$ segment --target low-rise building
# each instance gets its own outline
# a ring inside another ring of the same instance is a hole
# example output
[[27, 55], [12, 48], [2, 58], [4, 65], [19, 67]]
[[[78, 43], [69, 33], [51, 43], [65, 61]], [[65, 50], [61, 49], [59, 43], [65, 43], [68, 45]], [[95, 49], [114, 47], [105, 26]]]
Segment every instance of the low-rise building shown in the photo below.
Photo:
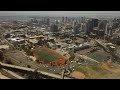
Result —
[[0, 45], [0, 50], [4, 50], [2, 49], [7, 50], [9, 49], [9, 45]]
[[34, 45], [38, 43], [38, 40], [34, 39], [29, 39], [28, 42]]

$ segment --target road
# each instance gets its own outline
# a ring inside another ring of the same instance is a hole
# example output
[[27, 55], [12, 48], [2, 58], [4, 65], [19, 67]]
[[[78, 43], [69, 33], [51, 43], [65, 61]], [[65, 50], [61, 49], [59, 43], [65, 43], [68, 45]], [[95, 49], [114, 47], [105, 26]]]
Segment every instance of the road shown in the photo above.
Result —
[[[8, 70], [17, 71], [21, 72], [20, 71], [25, 73], [30, 72], [32, 73], [30, 74], [37, 72], [40, 76], [40, 77], [48, 79], [46, 78], [50, 78], [53, 79], [51, 78], [56, 79], [63, 79], [61, 75], [50, 73], [43, 71], [37, 70], [37, 71], [34, 69], [23, 67], [18, 66], [14, 65], [6, 64], [0, 62], [0, 65], [2, 69], [6, 70], [7, 69]], [[24, 79], [22, 77], [10, 72], [10, 73], [16, 77], [22, 79], [20, 78]], [[73, 78], [65, 77], [63, 78], [66, 79], [71, 79]]]
[[0, 72], [0, 79], [9, 79], [11, 78], [7, 77]]

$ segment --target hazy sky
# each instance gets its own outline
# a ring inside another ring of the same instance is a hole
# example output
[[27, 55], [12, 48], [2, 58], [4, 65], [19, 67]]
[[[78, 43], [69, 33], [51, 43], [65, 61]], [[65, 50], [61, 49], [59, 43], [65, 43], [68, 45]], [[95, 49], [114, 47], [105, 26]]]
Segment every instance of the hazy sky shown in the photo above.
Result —
[[19, 15], [38, 15], [53, 16], [88, 16], [91, 15], [89, 16], [103, 15], [108, 15], [112, 16], [110, 15], [115, 16], [120, 16], [120, 11], [0, 11], [0, 16], [12, 16], [16, 15], [14, 16]]

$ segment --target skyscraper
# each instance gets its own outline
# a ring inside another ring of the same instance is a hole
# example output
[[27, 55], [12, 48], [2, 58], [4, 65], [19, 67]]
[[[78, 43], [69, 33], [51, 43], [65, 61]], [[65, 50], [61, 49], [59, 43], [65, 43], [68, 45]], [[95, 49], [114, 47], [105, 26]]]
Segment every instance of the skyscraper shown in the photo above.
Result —
[[113, 32], [112, 31], [112, 26], [107, 23], [105, 31], [105, 35], [109, 37], [110, 35], [111, 37]]
[[110, 24], [108, 27], [108, 32], [109, 30], [108, 35], [108, 36], [112, 36], [112, 26]]
[[39, 21], [39, 26], [42, 26], [42, 21]]
[[79, 23], [81, 23], [81, 19], [79, 17]]
[[64, 17], [62, 17], [62, 22], [64, 22]]
[[44, 24], [49, 25], [50, 25], [50, 18], [48, 17], [44, 17], [43, 20]]
[[97, 27], [98, 26], [98, 22], [99, 20], [95, 18], [92, 18], [92, 23], [93, 27]]
[[105, 29], [105, 33], [107, 36], [108, 32], [108, 24], [107, 22]]
[[85, 21], [85, 17], [81, 17], [81, 23], [84, 23]]
[[50, 19], [48, 17], [46, 20], [46, 24], [49, 25], [50, 25]]
[[80, 29], [83, 33], [85, 29], [85, 24], [83, 23], [81, 23], [81, 25]]
[[77, 24], [76, 23], [74, 20], [72, 23], [72, 27], [73, 27]]
[[34, 23], [38, 23], [38, 21], [35, 17], [33, 20]]
[[79, 34], [79, 32], [80, 26], [78, 25], [77, 24], [74, 28], [74, 32], [75, 36], [77, 34]]
[[52, 24], [51, 27], [51, 32], [58, 32], [59, 30], [57, 25], [56, 24]]
[[113, 29], [119, 28], [118, 27], [119, 23], [118, 22], [114, 22], [112, 28]]
[[98, 26], [99, 29], [105, 30], [106, 26], [108, 22], [105, 20], [101, 21], [99, 21]]
[[85, 34], [90, 34], [90, 33], [92, 30], [93, 29], [92, 22], [91, 20], [87, 20], [85, 24], [85, 31], [84, 29]]
[[68, 22], [68, 17], [66, 16], [65, 20], [66, 18], [66, 22]]
[[34, 21], [32, 18], [31, 20], [32, 24]]
[[55, 20], [55, 23], [56, 25], [59, 24], [58, 20]]

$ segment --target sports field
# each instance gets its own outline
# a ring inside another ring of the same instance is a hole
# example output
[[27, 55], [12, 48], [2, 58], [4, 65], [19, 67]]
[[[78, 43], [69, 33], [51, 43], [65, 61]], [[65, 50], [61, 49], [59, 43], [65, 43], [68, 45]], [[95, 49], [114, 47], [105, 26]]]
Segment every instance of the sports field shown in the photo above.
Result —
[[56, 60], [58, 60], [60, 58], [54, 54], [53, 53], [46, 50], [36, 50], [35, 52], [38, 56], [39, 54], [39, 57], [43, 59], [44, 60], [46, 61], [44, 62], [50, 62]]

